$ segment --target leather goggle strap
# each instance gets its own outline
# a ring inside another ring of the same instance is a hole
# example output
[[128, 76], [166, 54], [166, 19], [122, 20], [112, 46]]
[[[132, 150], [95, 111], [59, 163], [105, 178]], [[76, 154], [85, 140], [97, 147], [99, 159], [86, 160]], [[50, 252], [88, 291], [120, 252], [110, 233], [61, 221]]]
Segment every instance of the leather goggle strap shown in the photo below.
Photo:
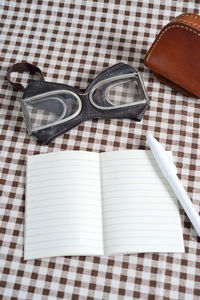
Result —
[[27, 62], [20, 62], [15, 64], [8, 69], [7, 78], [7, 80], [11, 83], [15, 91], [21, 90], [23, 91], [25, 89], [23, 85], [21, 83], [15, 82], [11, 80], [11, 73], [16, 72], [20, 73], [29, 72], [31, 74], [39, 73], [42, 81], [44, 81], [44, 78], [42, 72], [39, 68], [34, 65]]

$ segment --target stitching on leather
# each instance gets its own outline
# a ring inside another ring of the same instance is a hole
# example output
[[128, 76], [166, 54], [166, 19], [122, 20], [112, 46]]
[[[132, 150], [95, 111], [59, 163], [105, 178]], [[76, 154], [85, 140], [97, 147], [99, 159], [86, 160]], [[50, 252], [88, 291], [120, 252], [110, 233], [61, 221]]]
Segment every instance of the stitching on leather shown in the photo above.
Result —
[[187, 25], [191, 25], [197, 28], [198, 30], [200, 28], [200, 24], [193, 23], [192, 21], [186, 20], [181, 20], [179, 21], [184, 21], [182, 22], [189, 24]]
[[175, 21], [178, 22], [182, 22], [192, 26], [196, 28], [196, 29], [200, 29], [200, 24], [195, 23], [189, 20], [186, 20], [181, 18]]
[[181, 16], [179, 16], [175, 19], [177, 20], [179, 18], [189, 17], [194, 18], [198, 20], [200, 19], [200, 16], [193, 14], [194, 15], [189, 14], [185, 14]]
[[191, 31], [196, 34], [196, 35], [200, 37], [200, 33], [199, 33], [196, 31], [192, 29], [182, 25], [174, 25], [167, 27], [161, 34], [160, 36], [152, 48], [148, 56], [147, 57], [146, 61], [147, 63], [150, 58], [153, 52], [158, 45], [161, 39], [166, 32], [167, 31], [170, 29], [175, 28], [181, 28]]

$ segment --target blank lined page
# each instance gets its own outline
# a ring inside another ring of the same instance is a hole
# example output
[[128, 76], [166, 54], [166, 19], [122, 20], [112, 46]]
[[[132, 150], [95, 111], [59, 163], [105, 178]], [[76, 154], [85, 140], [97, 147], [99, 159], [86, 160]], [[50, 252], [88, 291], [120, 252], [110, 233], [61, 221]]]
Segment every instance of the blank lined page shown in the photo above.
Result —
[[183, 238], [178, 204], [174, 194], [155, 161], [151, 152], [146, 150], [126, 150], [124, 151], [101, 153], [101, 177], [103, 205], [103, 223], [104, 245], [106, 254], [142, 252], [184, 252]]
[[27, 162], [26, 187], [25, 224], [25, 244], [24, 255], [25, 259], [29, 259], [62, 255], [99, 255], [103, 254], [102, 217], [99, 160], [99, 154], [95, 153], [78, 151], [66, 151], [32, 156], [28, 156]]

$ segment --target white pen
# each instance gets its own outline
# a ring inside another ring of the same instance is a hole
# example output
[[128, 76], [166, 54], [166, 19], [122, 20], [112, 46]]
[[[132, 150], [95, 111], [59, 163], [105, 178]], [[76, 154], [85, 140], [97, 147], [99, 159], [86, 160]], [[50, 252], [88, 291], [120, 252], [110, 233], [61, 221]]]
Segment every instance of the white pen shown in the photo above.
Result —
[[165, 176], [173, 190], [184, 210], [194, 227], [199, 237], [200, 235], [200, 217], [187, 194], [178, 177], [176, 168], [174, 164], [162, 146], [151, 134], [147, 134], [147, 138], [148, 144], [153, 154], [155, 159], [163, 174]]

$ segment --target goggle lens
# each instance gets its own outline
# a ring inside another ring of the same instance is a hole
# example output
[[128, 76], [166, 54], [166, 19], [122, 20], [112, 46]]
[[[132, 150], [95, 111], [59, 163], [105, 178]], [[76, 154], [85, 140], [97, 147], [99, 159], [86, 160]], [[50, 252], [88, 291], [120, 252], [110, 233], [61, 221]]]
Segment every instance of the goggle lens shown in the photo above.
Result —
[[136, 80], [128, 79], [121, 82], [114, 83], [108, 86], [105, 91], [105, 98], [110, 105], [119, 106], [128, 104], [132, 104], [137, 101], [143, 100], [141, 91], [138, 86], [138, 84]]
[[78, 96], [71, 92], [65, 91], [61, 91], [57, 91], [49, 92], [28, 99], [22, 100], [22, 105], [27, 125], [30, 132], [33, 132], [42, 128], [48, 127], [71, 119], [75, 117], [80, 112], [81, 108], [81, 102]]
[[121, 108], [127, 106], [135, 105], [148, 102], [148, 97], [142, 81], [140, 76], [138, 73], [134, 73], [131, 75], [127, 75], [117, 76], [121, 78], [117, 78], [110, 80], [108, 79], [96, 84], [92, 89], [90, 93], [90, 100], [92, 104], [96, 107], [100, 109], [105, 109], [103, 110]]

